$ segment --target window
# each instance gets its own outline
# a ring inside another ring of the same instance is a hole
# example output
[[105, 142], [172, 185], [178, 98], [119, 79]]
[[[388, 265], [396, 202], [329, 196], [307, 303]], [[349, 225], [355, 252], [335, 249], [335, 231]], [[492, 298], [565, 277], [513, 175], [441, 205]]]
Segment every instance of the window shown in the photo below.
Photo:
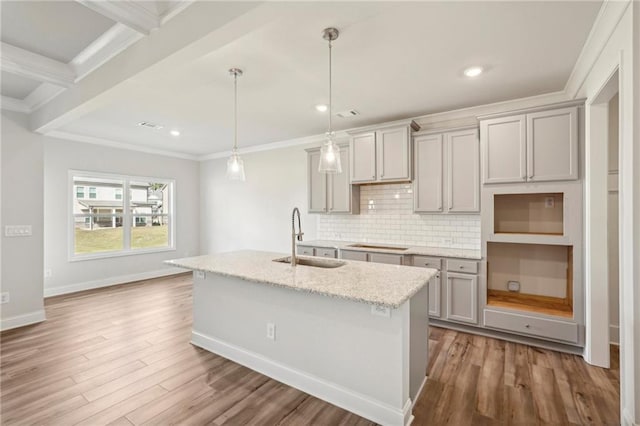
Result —
[[[174, 183], [170, 180], [159, 178], [146, 178], [96, 173], [71, 171], [70, 178], [72, 201], [70, 260], [77, 260], [126, 255], [158, 251], [174, 249], [173, 211]], [[85, 187], [89, 187], [89, 199], [85, 198]], [[129, 194], [128, 198], [123, 199], [123, 194]]]

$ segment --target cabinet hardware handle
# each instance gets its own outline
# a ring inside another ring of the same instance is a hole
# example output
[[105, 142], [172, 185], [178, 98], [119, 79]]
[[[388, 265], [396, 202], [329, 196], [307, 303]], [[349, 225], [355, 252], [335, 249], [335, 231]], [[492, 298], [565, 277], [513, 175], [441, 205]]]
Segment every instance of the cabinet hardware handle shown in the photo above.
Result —
[[530, 328], [530, 326], [531, 325], [527, 324], [526, 323], [525, 328]]
[[465, 266], [461, 265], [460, 264], [459, 269], [464, 269], [464, 267]]
[[375, 179], [375, 175], [372, 175], [372, 179]]

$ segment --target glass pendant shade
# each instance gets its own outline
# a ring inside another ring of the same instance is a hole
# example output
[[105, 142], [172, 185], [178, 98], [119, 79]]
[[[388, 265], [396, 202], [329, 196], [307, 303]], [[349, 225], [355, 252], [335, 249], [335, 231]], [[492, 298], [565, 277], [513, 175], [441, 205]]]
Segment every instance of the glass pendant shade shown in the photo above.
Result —
[[340, 149], [335, 143], [332, 139], [328, 139], [322, 147], [321, 146], [321, 151], [319, 164], [318, 171], [322, 173], [335, 174], [342, 173]]
[[227, 167], [226, 176], [228, 180], [245, 181], [245, 175], [243, 161], [234, 149], [231, 155], [227, 162]]

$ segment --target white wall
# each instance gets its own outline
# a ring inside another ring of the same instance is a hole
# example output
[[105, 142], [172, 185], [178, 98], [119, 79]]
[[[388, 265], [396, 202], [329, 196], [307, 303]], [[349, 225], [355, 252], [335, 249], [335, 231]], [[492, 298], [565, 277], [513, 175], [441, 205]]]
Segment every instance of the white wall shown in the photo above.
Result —
[[[44, 209], [45, 213], [44, 268], [51, 269], [52, 275], [44, 280], [45, 296], [65, 293], [168, 274], [176, 271], [162, 263], [166, 259], [197, 255], [199, 250], [199, 195], [199, 162], [58, 139], [47, 138], [44, 147], [44, 168], [45, 186]], [[139, 176], [175, 179], [176, 226], [175, 231], [176, 251], [68, 262], [69, 228], [69, 190], [68, 173], [69, 169]]]
[[293, 207], [298, 207], [301, 211], [302, 227], [305, 240], [316, 239], [317, 217], [307, 214], [307, 159], [304, 145], [286, 148], [243, 155], [246, 177], [246, 182], [231, 182], [226, 179], [226, 158], [207, 161], [201, 164], [201, 244], [200, 248], [202, 254], [244, 249], [255, 249], [288, 253], [291, 249], [291, 215]]
[[[3, 111], [1, 123], [1, 172], [2, 176], [1, 207], [2, 230], [1, 291], [10, 293], [10, 302], [1, 306], [1, 329], [6, 329], [44, 320], [43, 294], [43, 137], [27, 131], [27, 119], [25, 115]], [[32, 225], [32, 236], [7, 238], [3, 235], [5, 225]]]

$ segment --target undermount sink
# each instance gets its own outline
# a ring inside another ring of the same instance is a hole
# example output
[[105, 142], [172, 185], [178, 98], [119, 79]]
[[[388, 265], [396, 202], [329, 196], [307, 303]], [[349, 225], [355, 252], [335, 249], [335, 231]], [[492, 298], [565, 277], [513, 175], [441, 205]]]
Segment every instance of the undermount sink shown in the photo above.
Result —
[[[315, 267], [322, 268], [337, 268], [342, 266], [346, 264], [346, 262], [337, 260], [321, 259], [296, 258], [296, 264], [299, 265]], [[291, 264], [291, 257], [278, 258], [273, 260], [274, 262], [285, 263]]]
[[353, 244], [348, 246], [349, 247], [357, 248], [374, 249], [394, 250], [399, 251], [404, 251], [408, 249], [409, 248], [401, 247], [394, 247], [377, 245], [359, 244]]

